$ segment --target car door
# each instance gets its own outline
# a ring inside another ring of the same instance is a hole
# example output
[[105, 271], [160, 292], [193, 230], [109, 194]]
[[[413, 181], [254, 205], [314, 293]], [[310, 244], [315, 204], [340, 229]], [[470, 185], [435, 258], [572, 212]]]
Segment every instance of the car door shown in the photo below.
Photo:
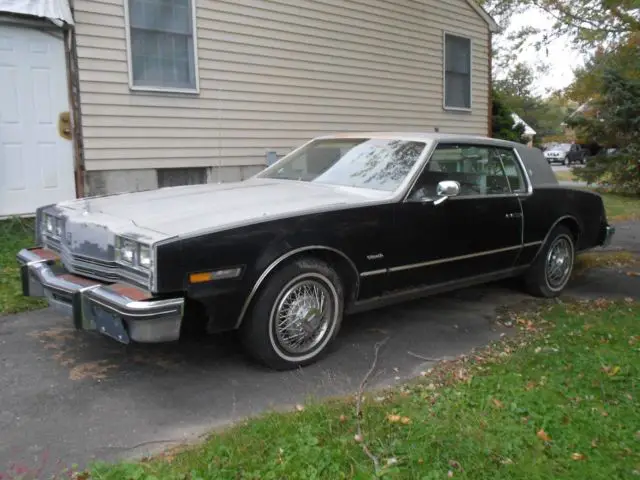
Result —
[[[437, 146], [427, 164], [404, 202], [397, 204], [394, 217], [396, 234], [393, 248], [387, 257], [389, 264], [388, 284], [390, 289], [417, 288], [485, 276], [511, 268], [520, 252], [522, 243], [522, 212], [518, 194], [527, 190], [523, 174], [513, 150], [483, 145], [442, 143]], [[452, 180], [460, 184], [460, 194], [436, 203], [438, 182]]]
[[580, 148], [577, 144], [572, 144], [568, 155], [569, 157], [569, 161], [572, 163], [576, 162], [580, 160]]

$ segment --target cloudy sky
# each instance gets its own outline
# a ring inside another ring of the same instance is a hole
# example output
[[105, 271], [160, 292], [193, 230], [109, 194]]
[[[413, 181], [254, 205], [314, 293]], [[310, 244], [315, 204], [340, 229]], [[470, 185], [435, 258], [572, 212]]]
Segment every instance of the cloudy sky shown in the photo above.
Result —
[[[550, 43], [548, 54], [544, 49], [539, 51], [531, 45], [520, 54], [520, 59], [532, 65], [540, 61], [544, 62], [550, 66], [549, 74], [541, 77], [536, 81], [538, 93], [543, 94], [548, 89], [559, 89], [567, 87], [573, 79], [573, 69], [583, 64], [584, 58], [581, 52], [572, 49], [569, 41], [565, 37]], [[515, 31], [527, 26], [544, 26], [550, 31], [554, 21], [546, 14], [534, 8], [526, 12], [512, 17], [509, 31]], [[508, 44], [505, 43], [504, 39], [496, 40], [496, 44], [508, 49]]]

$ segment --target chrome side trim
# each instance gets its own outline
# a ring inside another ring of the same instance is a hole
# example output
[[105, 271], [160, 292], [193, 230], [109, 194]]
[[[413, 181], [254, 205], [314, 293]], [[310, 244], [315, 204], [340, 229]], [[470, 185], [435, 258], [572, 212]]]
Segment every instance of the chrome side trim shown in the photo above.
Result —
[[516, 193], [516, 196], [522, 197], [523, 196], [529, 196], [533, 194], [533, 185], [527, 169], [516, 148], [514, 146], [512, 149], [515, 155], [521, 169], [525, 177], [527, 184], [527, 189], [526, 193]]
[[467, 259], [479, 257], [516, 250], [523, 248], [523, 245], [517, 245], [493, 250], [453, 257], [451, 257], [435, 260], [413, 264], [403, 265], [389, 268], [389, 272], [393, 273], [412, 269], [419, 268], [452, 262]]
[[360, 276], [357, 268], [354, 262], [343, 252], [334, 248], [320, 245], [314, 245], [312, 246], [301, 247], [290, 251], [280, 256], [274, 261], [264, 270], [255, 283], [245, 301], [234, 328], [239, 328], [248, 309], [252, 300], [262, 284], [273, 270], [285, 260], [301, 252], [316, 250], [323, 250], [332, 252], [338, 254], [348, 261], [352, 268], [356, 276], [355, 298], [357, 298], [359, 287], [359, 280]]
[[414, 264], [410, 264], [393, 267], [386, 269], [375, 270], [361, 273], [359, 277], [367, 277], [389, 273], [424, 267], [466, 259], [514, 250], [521, 248], [528, 248], [542, 244], [542, 241], [537, 241], [533, 242], [529, 242], [520, 246], [507, 247], [500, 249], [455, 257], [449, 257], [432, 261]]
[[364, 272], [360, 274], [360, 277], [367, 277], [379, 275], [384, 274], [388, 272], [388, 269], [378, 269], [380, 270], [376, 270]]

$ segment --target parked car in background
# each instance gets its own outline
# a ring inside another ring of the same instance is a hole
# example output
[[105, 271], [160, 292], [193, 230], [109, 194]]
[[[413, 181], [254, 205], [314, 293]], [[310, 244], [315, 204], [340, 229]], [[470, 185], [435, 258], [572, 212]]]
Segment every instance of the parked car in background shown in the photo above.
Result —
[[578, 163], [582, 164], [586, 163], [588, 152], [587, 150], [576, 144], [563, 143], [553, 146], [544, 152], [544, 156], [550, 164], [553, 163], [560, 163], [567, 166], [573, 163]]
[[591, 191], [561, 187], [540, 150], [517, 143], [472, 136], [415, 133], [353, 133], [315, 138], [251, 178], [241, 182], [174, 187], [141, 192], [73, 200], [39, 208], [36, 217], [36, 245], [19, 251], [24, 296], [46, 297], [51, 305], [72, 319], [77, 329], [94, 330], [123, 343], [178, 341], [185, 329], [199, 326], [208, 333], [238, 330], [247, 353], [274, 369], [291, 369], [314, 362], [326, 353], [339, 330], [345, 314], [500, 279], [517, 277], [532, 295], [551, 298], [563, 292], [571, 275], [576, 252], [607, 244], [615, 230], [608, 224], [601, 196]]

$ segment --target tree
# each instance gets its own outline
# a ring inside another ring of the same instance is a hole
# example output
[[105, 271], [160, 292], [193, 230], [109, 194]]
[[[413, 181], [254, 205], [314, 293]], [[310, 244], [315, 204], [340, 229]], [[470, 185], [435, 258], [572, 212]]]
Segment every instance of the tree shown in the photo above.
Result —
[[506, 105], [500, 93], [495, 90], [492, 93], [492, 137], [516, 142], [523, 143], [522, 137], [526, 128], [521, 124], [514, 126], [514, 120], [512, 116], [512, 112]]
[[538, 138], [543, 138], [547, 136], [556, 136], [562, 134], [562, 122], [567, 114], [567, 102], [560, 94], [554, 94], [547, 98], [542, 98], [534, 93], [536, 75], [533, 68], [523, 63], [517, 63], [508, 73], [505, 77], [494, 82], [494, 88], [507, 109], [517, 114], [529, 125], [535, 130]]
[[[574, 116], [566, 122], [578, 132], [580, 136], [591, 139], [606, 147], [614, 147], [618, 149], [615, 155], [600, 155], [589, 162], [585, 168], [576, 170], [576, 176], [592, 183], [606, 183], [616, 190], [629, 193], [640, 194], [640, 42], [628, 39], [617, 48], [608, 52], [601, 52], [593, 58], [591, 63], [597, 67], [584, 74], [575, 81], [584, 88], [585, 82], [598, 90], [591, 93], [588, 110]], [[574, 92], [579, 91], [582, 96], [586, 92], [574, 87]]]
[[[508, 20], [510, 16], [527, 8], [535, 8], [546, 13], [554, 20], [554, 24], [547, 34], [543, 36], [542, 43], [564, 36], [570, 37], [576, 46], [590, 49], [598, 46], [614, 44], [622, 42], [635, 32], [640, 31], [640, 2], [636, 0], [478, 0], [480, 4], [492, 14]], [[540, 33], [542, 29], [534, 27], [528, 27], [520, 33], [529, 36], [536, 32]]]

